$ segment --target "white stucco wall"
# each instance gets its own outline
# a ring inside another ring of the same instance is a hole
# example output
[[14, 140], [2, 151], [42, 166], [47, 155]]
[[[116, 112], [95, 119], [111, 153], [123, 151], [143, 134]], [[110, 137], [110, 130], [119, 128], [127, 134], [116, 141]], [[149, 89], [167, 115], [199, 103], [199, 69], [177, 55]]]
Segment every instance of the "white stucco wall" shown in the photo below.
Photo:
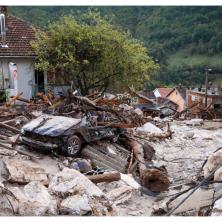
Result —
[[159, 89], [155, 89], [153, 92], [156, 98], [161, 97], [161, 95], [158, 90]]
[[[23, 97], [29, 99], [32, 97], [32, 85], [29, 83], [35, 83], [34, 66], [34, 59], [30, 58], [3, 58], [5, 59], [0, 58], [0, 62], [2, 65], [2, 70], [0, 71], [0, 75], [3, 70], [4, 78], [8, 78], [9, 70], [8, 66], [9, 62], [12, 62], [16, 64], [17, 66], [17, 81], [18, 87], [17, 92], [23, 92], [22, 98]], [[9, 87], [5, 85], [4, 87], [7, 88]], [[1, 82], [1, 77], [0, 80]]]

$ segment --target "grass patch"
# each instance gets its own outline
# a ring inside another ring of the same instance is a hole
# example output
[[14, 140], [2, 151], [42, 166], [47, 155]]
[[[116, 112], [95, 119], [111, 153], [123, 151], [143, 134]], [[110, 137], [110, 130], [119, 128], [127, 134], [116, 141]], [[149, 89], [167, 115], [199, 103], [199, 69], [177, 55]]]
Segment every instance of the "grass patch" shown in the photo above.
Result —
[[180, 67], [184, 65], [187, 65], [191, 67], [204, 66], [215, 67], [221, 69], [222, 69], [222, 54], [212, 55], [214, 56], [200, 55], [189, 55], [188, 50], [183, 50], [185, 49], [181, 50], [170, 56], [166, 63], [168, 63], [170, 68], [175, 67]]

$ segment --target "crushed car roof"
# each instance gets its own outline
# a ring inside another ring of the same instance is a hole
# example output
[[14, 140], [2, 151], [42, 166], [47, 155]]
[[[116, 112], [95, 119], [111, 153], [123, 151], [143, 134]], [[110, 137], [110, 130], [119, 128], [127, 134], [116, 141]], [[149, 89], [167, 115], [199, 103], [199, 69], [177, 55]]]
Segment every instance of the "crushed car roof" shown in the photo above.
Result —
[[61, 135], [67, 130], [81, 122], [81, 119], [77, 119], [68, 117], [59, 116], [45, 115], [41, 115], [41, 116], [33, 120], [22, 127], [22, 131], [31, 132], [42, 135], [53, 136], [59, 136]]

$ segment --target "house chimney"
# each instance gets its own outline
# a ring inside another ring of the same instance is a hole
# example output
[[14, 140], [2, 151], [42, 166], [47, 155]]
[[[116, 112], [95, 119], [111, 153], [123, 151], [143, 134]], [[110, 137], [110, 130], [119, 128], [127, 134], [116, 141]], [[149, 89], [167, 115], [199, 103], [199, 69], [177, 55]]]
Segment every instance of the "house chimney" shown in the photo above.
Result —
[[0, 6], [0, 31], [1, 39], [1, 43], [0, 47], [8, 48], [6, 47], [8, 47], [6, 43], [6, 39], [7, 23], [7, 7], [5, 6]]
[[7, 10], [7, 6], [0, 6], [0, 14], [4, 14], [5, 16], [5, 24], [6, 30], [6, 32], [8, 27], [7, 26], [7, 16], [8, 18]]

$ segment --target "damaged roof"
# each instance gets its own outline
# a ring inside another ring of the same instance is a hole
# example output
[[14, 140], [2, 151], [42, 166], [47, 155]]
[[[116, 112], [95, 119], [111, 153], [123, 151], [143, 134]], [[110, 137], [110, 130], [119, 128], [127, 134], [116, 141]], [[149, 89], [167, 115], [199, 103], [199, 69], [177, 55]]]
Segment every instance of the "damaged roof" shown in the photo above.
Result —
[[[26, 22], [12, 16], [7, 16], [7, 27], [8, 29], [6, 33], [6, 40], [8, 47], [9, 48], [1, 48], [0, 53], [0, 57], [7, 57], [9, 56], [14, 57], [12, 56], [18, 57], [16, 56], [23, 57], [32, 57], [36, 55], [31, 47], [31, 46], [30, 42], [35, 39], [35, 31], [33, 27]], [[2, 44], [2, 38], [0, 35], [0, 41]]]
[[172, 90], [172, 88], [157, 88], [154, 90], [158, 90], [161, 96], [162, 97], [166, 97]]
[[176, 87], [168, 93], [166, 97], [167, 97], [173, 92], [175, 91], [173, 90], [177, 90], [183, 99], [186, 100], [186, 87], [180, 86], [178, 86]]

